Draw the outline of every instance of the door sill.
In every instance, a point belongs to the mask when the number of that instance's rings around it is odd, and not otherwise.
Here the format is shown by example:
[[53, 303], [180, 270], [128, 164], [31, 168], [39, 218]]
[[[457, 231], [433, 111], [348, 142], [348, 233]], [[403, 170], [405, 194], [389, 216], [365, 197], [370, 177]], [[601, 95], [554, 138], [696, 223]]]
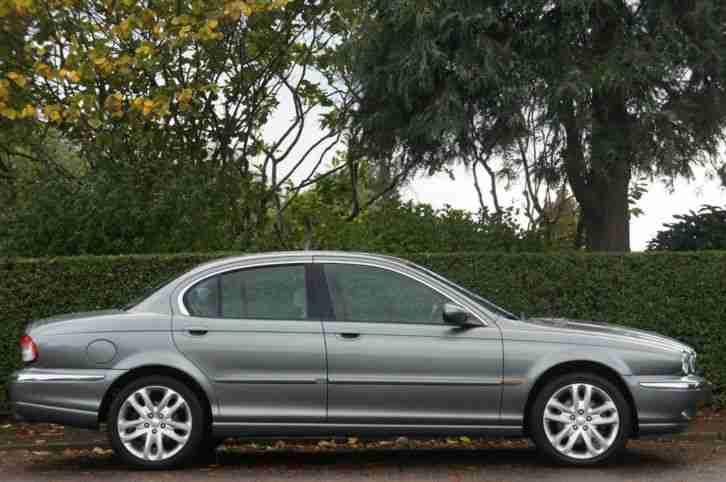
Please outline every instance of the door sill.
[[433, 425], [403, 424], [352, 424], [330, 423], [305, 423], [273, 422], [269, 423], [251, 422], [214, 422], [213, 427], [214, 436], [266, 437], [271, 436], [289, 437], [294, 436], [321, 437], [329, 437], [356, 435], [363, 436], [430, 436], [469, 435], [503, 437], [523, 437], [522, 425]]

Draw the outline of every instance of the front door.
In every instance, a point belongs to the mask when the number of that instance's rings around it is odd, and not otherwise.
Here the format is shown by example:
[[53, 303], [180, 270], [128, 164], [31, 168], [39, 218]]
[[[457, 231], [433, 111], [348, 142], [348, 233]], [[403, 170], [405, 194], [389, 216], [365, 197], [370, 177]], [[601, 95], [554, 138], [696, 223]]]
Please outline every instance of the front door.
[[328, 358], [328, 422], [336, 423], [370, 424], [461, 425], [496, 425], [499, 419], [501, 393], [502, 347], [499, 329], [493, 325], [464, 328], [443, 323], [443, 304], [452, 300], [434, 287], [435, 282], [425, 283], [406, 274], [383, 267], [346, 263], [324, 263], [325, 280], [332, 302], [334, 320], [323, 322]]
[[173, 321], [174, 339], [179, 349], [211, 378], [220, 406], [220, 415], [214, 423], [294, 422], [323, 422], [326, 414], [325, 385], [325, 352], [320, 319], [312, 319], [306, 280], [306, 264], [290, 264], [258, 267], [228, 271], [203, 278], [186, 291], [182, 299], [189, 314], [176, 314]]

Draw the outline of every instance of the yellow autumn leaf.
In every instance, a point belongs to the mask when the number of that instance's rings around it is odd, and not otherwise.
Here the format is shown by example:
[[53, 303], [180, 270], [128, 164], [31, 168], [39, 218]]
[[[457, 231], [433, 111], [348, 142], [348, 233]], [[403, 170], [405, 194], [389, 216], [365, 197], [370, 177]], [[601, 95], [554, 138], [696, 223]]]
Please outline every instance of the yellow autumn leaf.
[[193, 90], [190, 88], [186, 88], [184, 89], [183, 89], [177, 93], [177, 98], [178, 102], [182, 104], [186, 104], [190, 103], [193, 97]]
[[161, 116], [165, 116], [169, 114], [170, 110], [170, 104], [169, 100], [165, 95], [155, 99], [155, 108], [157, 115]]
[[9, 83], [8, 81], [4, 79], [0, 79], [0, 101], [4, 100], [5, 99], [9, 96]]
[[62, 121], [62, 114], [60, 108], [60, 106], [56, 105], [48, 105], [43, 108], [43, 112], [47, 118], [54, 122], [58, 122]]
[[27, 118], [34, 117], [38, 114], [36, 108], [32, 105], [29, 104], [24, 107], [20, 113], [20, 117]]
[[72, 70], [66, 72], [66, 78], [71, 81], [74, 82], [79, 82], [81, 79], [80, 73], [76, 71]]
[[35, 64], [34, 69], [38, 74], [46, 78], [51, 78], [53, 75], [53, 69], [48, 65], [44, 63], [40, 62], [39, 62]]
[[132, 27], [131, 18], [127, 18], [119, 24], [113, 28], [113, 31], [122, 38], [128, 38]]
[[251, 15], [253, 11], [252, 7], [243, 1], [234, 1], [226, 4], [224, 11], [225, 16], [228, 16], [235, 19], [239, 19], [241, 15], [247, 16]]
[[155, 102], [152, 100], [148, 99], [143, 102], [143, 104], [142, 111], [144, 116], [148, 116], [153, 110], [155, 106]]
[[120, 93], [116, 92], [111, 95], [107, 97], [104, 103], [104, 106], [106, 110], [116, 117], [123, 115], [123, 97]]
[[0, 111], [0, 115], [1, 115], [11, 120], [13, 120], [17, 117], [18, 113], [13, 109], [8, 107], [3, 107]]
[[156, 12], [150, 9], [147, 8], [142, 11], [141, 16], [143, 23], [148, 26], [154, 23], [156, 19]]
[[33, 4], [33, 0], [15, 0], [14, 2], [15, 6], [15, 10], [17, 14], [22, 15], [26, 13], [32, 8]]
[[133, 58], [126, 54], [123, 54], [117, 59], [116, 64], [120, 66], [124, 66], [131, 65], [133, 62]]
[[146, 44], [137, 48], [135, 52], [139, 56], [149, 56], [152, 52], [153, 54], [153, 47], [147, 44]]
[[214, 19], [211, 19], [207, 21], [207, 28], [211, 30], [212, 30], [216, 29], [219, 23], [218, 20]]
[[64, 112], [64, 117], [65, 119], [75, 121], [79, 119], [81, 113], [79, 109], [75, 107], [70, 108]]
[[177, 16], [172, 19], [172, 25], [186, 25], [190, 23], [191, 22], [191, 18], [187, 15], [180, 15], [182, 16]]
[[22, 88], [26, 85], [27, 81], [27, 79], [21, 74], [15, 72], [11, 72], [9, 73], [8, 73], [7, 77], [17, 84], [18, 86]]

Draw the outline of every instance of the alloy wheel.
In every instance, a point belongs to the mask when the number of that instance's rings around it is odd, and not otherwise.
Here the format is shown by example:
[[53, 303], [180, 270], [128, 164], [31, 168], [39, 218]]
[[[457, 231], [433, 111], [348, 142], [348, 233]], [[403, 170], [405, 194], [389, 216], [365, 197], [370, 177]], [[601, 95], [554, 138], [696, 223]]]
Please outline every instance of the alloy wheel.
[[603, 389], [587, 383], [573, 383], [558, 389], [550, 398], [545, 407], [542, 420], [546, 436], [553, 447], [564, 456], [581, 460], [592, 459], [602, 454], [610, 448], [618, 436], [620, 425], [620, 416], [616, 405], [611, 396]]
[[130, 394], [123, 403], [118, 413], [117, 428], [120, 440], [128, 451], [139, 459], [151, 461], [161, 461], [172, 457], [182, 450], [189, 440], [192, 430], [192, 413], [188, 403], [179, 393], [167, 387], [161, 386], [148, 386], [139, 389]]

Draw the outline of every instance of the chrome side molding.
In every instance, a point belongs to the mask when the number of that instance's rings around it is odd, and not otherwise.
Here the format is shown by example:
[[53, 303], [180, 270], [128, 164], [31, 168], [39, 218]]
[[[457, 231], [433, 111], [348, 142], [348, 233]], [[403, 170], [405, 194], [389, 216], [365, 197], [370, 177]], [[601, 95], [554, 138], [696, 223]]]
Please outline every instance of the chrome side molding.
[[640, 382], [640, 387], [654, 389], [677, 390], [694, 390], [703, 388], [708, 384], [705, 380], [699, 377], [687, 376], [677, 380], [659, 381], [650, 381]]
[[57, 373], [31, 373], [26, 372], [17, 374], [16, 379], [19, 382], [37, 382], [60, 381], [84, 382], [93, 381], [99, 381], [105, 379], [104, 375], [79, 374]]

